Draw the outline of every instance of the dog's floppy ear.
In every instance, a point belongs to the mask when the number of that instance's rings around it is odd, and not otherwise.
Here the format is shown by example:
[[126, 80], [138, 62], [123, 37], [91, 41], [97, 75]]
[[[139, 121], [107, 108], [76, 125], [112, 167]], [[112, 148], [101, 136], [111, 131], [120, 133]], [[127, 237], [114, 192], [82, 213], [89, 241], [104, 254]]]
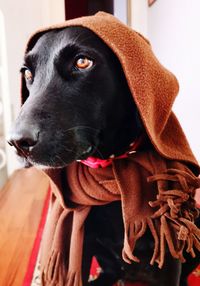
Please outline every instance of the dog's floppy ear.
[[[24, 77], [25, 76], [21, 75], [21, 104], [23, 105], [27, 99], [29, 95], [29, 92], [26, 86], [26, 82]], [[28, 43], [25, 51], [25, 56], [29, 51], [33, 50], [32, 49], [35, 45], [38, 40], [45, 32], [40, 32], [38, 33], [32, 37], [30, 39]]]

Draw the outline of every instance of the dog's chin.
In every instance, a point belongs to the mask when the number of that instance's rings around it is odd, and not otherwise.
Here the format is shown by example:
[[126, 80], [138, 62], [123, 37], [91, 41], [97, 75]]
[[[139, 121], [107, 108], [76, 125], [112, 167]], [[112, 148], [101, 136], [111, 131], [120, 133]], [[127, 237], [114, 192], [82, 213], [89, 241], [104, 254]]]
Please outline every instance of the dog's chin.
[[25, 168], [29, 168], [34, 166], [35, 167], [39, 169], [45, 170], [46, 169], [57, 169], [66, 167], [75, 161], [77, 160], [73, 159], [66, 161], [59, 161], [59, 160], [52, 162], [36, 160], [30, 159], [31, 158], [26, 158], [23, 162]]
[[35, 167], [43, 170], [48, 169], [63, 168], [67, 166], [76, 160], [75, 158], [71, 158], [70, 160], [65, 160], [65, 161], [61, 159], [59, 160], [45, 160], [36, 159], [31, 156], [24, 157], [24, 156], [17, 154], [17, 159], [22, 168], [26, 168]]
[[76, 154], [69, 154], [69, 156], [65, 157], [65, 158], [61, 156], [53, 157], [52, 159], [49, 155], [49, 160], [44, 160], [44, 158], [34, 158], [33, 156], [29, 156], [25, 157], [23, 156], [18, 154], [18, 159], [23, 168], [28, 168], [33, 167], [33, 166], [39, 169], [45, 170], [48, 169], [58, 169], [66, 167], [72, 163], [76, 161], [86, 160], [87, 158], [93, 154], [93, 150], [88, 148], [86, 151], [75, 155]]

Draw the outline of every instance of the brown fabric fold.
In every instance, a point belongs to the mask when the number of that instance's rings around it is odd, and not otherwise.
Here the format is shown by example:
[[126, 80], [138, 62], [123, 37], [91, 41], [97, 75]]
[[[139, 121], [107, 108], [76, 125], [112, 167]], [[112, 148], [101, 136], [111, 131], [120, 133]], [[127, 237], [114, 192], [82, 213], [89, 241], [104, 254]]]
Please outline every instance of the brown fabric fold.
[[[44, 236], [43, 241], [42, 266], [42, 277], [43, 285], [82, 286], [81, 275], [82, 250], [84, 231], [84, 223], [92, 205], [103, 205], [113, 201], [121, 200], [124, 228], [124, 246], [122, 250], [122, 257], [128, 263], [139, 262], [141, 258], [134, 256], [134, 251], [137, 240], [144, 234], [148, 227], [151, 232], [155, 244], [150, 264], [158, 263], [160, 269], [164, 263], [166, 247], [168, 248], [172, 256], [184, 262], [183, 249], [195, 256], [194, 248], [200, 249], [200, 230], [194, 225], [194, 220], [198, 215], [194, 199], [195, 189], [199, 187], [199, 180], [186, 166], [179, 162], [165, 160], [155, 152], [137, 152], [126, 159], [113, 161], [113, 165], [103, 169], [92, 169], [80, 163], [73, 163], [67, 169], [62, 171], [62, 180], [55, 176], [55, 170], [52, 184], [53, 188], [51, 212], [47, 226], [47, 231]], [[62, 189], [61, 182], [64, 177], [68, 185], [67, 191]], [[62, 197], [62, 201], [58, 201], [58, 192]]]

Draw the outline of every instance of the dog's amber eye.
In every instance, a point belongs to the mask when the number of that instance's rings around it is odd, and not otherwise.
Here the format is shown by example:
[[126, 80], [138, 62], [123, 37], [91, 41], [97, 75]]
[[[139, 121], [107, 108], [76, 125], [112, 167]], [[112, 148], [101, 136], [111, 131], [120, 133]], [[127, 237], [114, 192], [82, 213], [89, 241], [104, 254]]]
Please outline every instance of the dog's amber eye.
[[25, 79], [29, 82], [32, 82], [33, 78], [33, 76], [30, 70], [29, 69], [25, 69], [24, 74]]
[[93, 64], [93, 61], [89, 59], [86, 57], [81, 57], [76, 61], [75, 66], [79, 69], [86, 69], [90, 68]]

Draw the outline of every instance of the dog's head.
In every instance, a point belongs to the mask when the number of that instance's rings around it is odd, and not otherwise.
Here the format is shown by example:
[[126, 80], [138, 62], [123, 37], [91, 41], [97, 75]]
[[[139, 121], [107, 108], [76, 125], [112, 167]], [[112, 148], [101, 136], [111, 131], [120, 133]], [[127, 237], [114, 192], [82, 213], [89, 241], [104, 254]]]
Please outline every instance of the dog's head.
[[140, 134], [141, 126], [137, 110], [131, 95], [121, 66], [117, 58], [108, 46], [90, 30], [82, 27], [71, 27], [63, 29], [50, 31], [41, 36], [25, 56], [21, 70], [23, 78], [22, 93], [24, 103], [13, 128], [9, 142], [16, 147], [19, 155], [26, 158], [29, 163], [53, 167], [62, 167], [76, 160], [85, 159], [92, 155], [99, 158], [107, 158], [113, 154], [119, 155], [127, 149], [129, 145]]
[[76, 160], [85, 159], [91, 156], [99, 158], [107, 158], [112, 155], [119, 155], [126, 151], [129, 145], [143, 129], [146, 133], [152, 144], [161, 156], [186, 162], [199, 169], [198, 164], [192, 153], [181, 127], [172, 111], [172, 106], [178, 92], [178, 83], [174, 75], [160, 64], [154, 54], [148, 41], [142, 36], [123, 24], [111, 15], [100, 12], [93, 16], [83, 17], [67, 21], [59, 25], [41, 30], [32, 36], [27, 47], [24, 65], [22, 69], [23, 80], [22, 89], [22, 96], [24, 104], [12, 132], [10, 144], [15, 146], [19, 153], [31, 163], [55, 167], [62, 167]]

